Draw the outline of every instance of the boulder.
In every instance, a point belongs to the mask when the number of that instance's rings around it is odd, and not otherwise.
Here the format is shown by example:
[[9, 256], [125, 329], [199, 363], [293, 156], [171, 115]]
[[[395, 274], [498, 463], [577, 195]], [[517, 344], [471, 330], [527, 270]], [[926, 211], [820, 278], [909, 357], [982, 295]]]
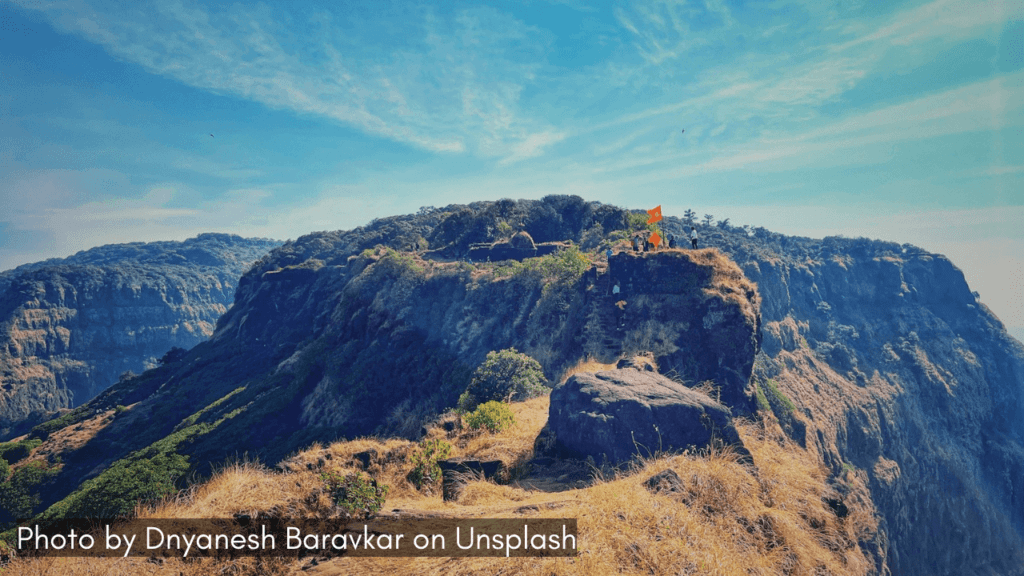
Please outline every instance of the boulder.
[[439, 461], [438, 464], [442, 472], [442, 491], [444, 501], [459, 501], [466, 483], [467, 479], [474, 477], [488, 479], [496, 478], [504, 469], [504, 463], [499, 460], [482, 461], [475, 459], [468, 459], [456, 458]]
[[376, 450], [372, 449], [371, 449], [353, 454], [353, 461], [358, 463], [363, 470], [368, 470], [372, 462], [377, 461], [378, 454]]
[[705, 395], [656, 373], [627, 368], [591, 374], [579, 372], [554, 389], [551, 395], [548, 424], [559, 450], [582, 457], [591, 456], [599, 462], [605, 457], [613, 464], [623, 463], [636, 455], [646, 456], [657, 451], [669, 451], [705, 447], [714, 441], [738, 445], [740, 453], [748, 456], [733, 425], [729, 409]]
[[601, 325], [589, 327], [601, 338], [585, 344], [586, 352], [596, 357], [602, 357], [603, 338], [610, 337], [621, 347], [621, 355], [651, 354], [653, 362], [662, 373], [675, 373], [684, 381], [694, 384], [710, 380], [720, 389], [720, 401], [731, 408], [733, 415], [744, 416], [756, 411], [753, 388], [749, 385], [755, 358], [760, 348], [760, 299], [755, 285], [747, 279], [736, 264], [716, 251], [675, 250], [650, 253], [617, 252], [609, 260], [609, 284], [621, 286], [620, 299], [627, 302], [616, 315], [618, 331], [611, 335]]

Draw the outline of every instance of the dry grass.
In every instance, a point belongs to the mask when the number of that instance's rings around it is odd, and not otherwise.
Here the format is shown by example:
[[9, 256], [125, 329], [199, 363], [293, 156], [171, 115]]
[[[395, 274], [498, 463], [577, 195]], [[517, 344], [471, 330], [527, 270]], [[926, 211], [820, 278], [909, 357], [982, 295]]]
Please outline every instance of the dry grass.
[[[171, 559], [161, 566], [138, 560], [18, 560], [11, 574], [181, 574], [192, 576], [223, 574], [535, 574], [554, 575], [655, 574], [765, 575], [774, 574], [865, 574], [870, 567], [856, 543], [856, 535], [873, 531], [869, 511], [855, 508], [847, 518], [839, 520], [821, 500], [828, 491], [826, 471], [805, 451], [787, 441], [775, 424], [739, 423], [738, 430], [757, 464], [757, 472], [737, 462], [736, 455], [728, 450], [660, 457], [643, 462], [642, 467], [576, 491], [542, 492], [482, 481], [470, 482], [458, 503], [443, 502], [438, 494], [427, 495], [416, 491], [404, 478], [411, 467], [407, 458], [416, 445], [408, 441], [365, 439], [313, 447], [286, 462], [289, 472], [271, 471], [251, 462], [224, 467], [212, 480], [149, 513], [150, 517], [210, 517], [277, 508], [294, 514], [323, 512], [322, 488], [317, 477], [318, 469], [356, 470], [352, 455], [370, 448], [379, 452], [368, 473], [393, 487], [384, 510], [431, 512], [451, 518], [577, 518], [579, 529], [580, 556], [560, 559], [347, 558], [321, 559], [316, 566], [309, 559], [260, 561], [248, 558], [237, 564]], [[547, 418], [547, 397], [513, 405], [518, 425], [496, 436], [457, 431], [449, 436], [457, 455], [515, 462], [532, 454], [532, 442]], [[675, 471], [683, 481], [683, 492], [672, 495], [653, 495], [642, 483], [665, 468]], [[444, 437], [444, 430], [434, 429], [431, 436]]]
[[614, 370], [616, 367], [616, 363], [602, 363], [590, 357], [580, 361], [580, 362], [564, 371], [557, 381], [562, 384], [571, 376], [578, 373], [594, 373], [609, 370]]
[[[715, 248], [708, 248], [698, 250], [686, 251], [691, 260], [702, 265], [710, 266], [713, 271], [711, 285], [704, 290], [708, 295], [717, 295], [731, 302], [737, 303], [748, 313], [753, 316], [759, 307], [759, 298], [756, 285], [746, 277], [736, 263]], [[747, 297], [747, 293], [753, 293], [755, 298], [753, 304]]]

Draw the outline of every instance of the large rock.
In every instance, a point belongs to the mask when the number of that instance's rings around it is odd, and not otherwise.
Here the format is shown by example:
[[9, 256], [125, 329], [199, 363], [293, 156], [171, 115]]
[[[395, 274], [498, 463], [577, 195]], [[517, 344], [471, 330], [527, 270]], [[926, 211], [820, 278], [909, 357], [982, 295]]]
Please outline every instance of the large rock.
[[605, 455], [612, 464], [622, 463], [637, 454], [646, 456], [659, 450], [668, 451], [707, 446], [716, 438], [727, 444], [739, 444], [742, 452], [746, 453], [732, 423], [729, 409], [705, 395], [658, 374], [629, 368], [591, 374], [578, 373], [552, 391], [548, 425], [560, 449], [579, 456], [591, 456], [600, 462]]
[[[673, 373], [688, 383], [711, 381], [720, 391], [720, 401], [729, 407], [735, 415], [748, 415], [756, 409], [750, 379], [755, 358], [760, 346], [760, 300], [756, 287], [731, 260], [714, 250], [666, 250], [652, 253], [619, 252], [609, 259], [609, 285], [619, 284], [622, 290], [617, 298], [626, 302], [620, 313], [616, 311], [617, 331], [609, 335], [607, 329], [599, 331], [604, 339], [610, 337], [621, 356], [650, 353], [662, 374]], [[601, 358], [602, 340], [588, 344], [587, 353]]]

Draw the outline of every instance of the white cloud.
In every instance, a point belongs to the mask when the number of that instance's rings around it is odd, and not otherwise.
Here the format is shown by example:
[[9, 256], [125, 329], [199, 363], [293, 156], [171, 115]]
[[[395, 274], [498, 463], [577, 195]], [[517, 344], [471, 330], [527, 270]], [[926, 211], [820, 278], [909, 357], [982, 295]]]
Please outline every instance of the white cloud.
[[1000, 176], [1010, 174], [1016, 174], [1024, 172], [1024, 165], [1010, 166], [1003, 165], [1001, 166], [993, 166], [983, 172], [988, 176]]
[[848, 27], [847, 33], [857, 35], [857, 39], [835, 46], [834, 51], [843, 51], [866, 44], [881, 46], [888, 44], [899, 45], [908, 45], [935, 39], [948, 43], [977, 36], [980, 30], [992, 30], [1006, 22], [1021, 18], [1024, 14], [1024, 5], [1018, 0], [993, 0], [981, 3], [971, 0], [937, 0], [899, 13], [887, 23], [871, 33], [866, 33], [864, 24]]
[[[436, 16], [428, 9], [408, 9], [401, 20], [404, 29], [393, 38], [377, 38], [375, 32], [385, 29], [383, 22], [370, 22], [370, 29], [360, 31], [363, 21], [334, 26], [332, 14], [321, 14], [318, 30], [289, 29], [283, 22], [289, 20], [263, 6], [250, 10], [236, 4], [221, 13], [181, 2], [133, 5], [134, 10], [113, 9], [90, 0], [43, 2], [16, 0], [21, 6], [43, 12], [55, 25], [103, 46], [112, 55], [196, 88], [237, 95], [272, 107], [319, 115], [358, 127], [368, 133], [437, 152], [471, 152], [505, 158], [533, 134], [551, 129], [519, 112], [521, 87], [532, 81], [540, 50], [538, 33], [506, 15], [482, 7], [463, 11], [449, 21]], [[399, 38], [403, 45], [421, 43], [427, 50], [414, 50], [396, 45]], [[471, 94], [472, 106], [462, 107], [462, 94]]]
[[511, 155], [503, 159], [498, 164], [505, 165], [541, 155], [546, 148], [562, 140], [566, 137], [566, 133], [542, 132], [541, 133], [531, 134], [513, 147]]

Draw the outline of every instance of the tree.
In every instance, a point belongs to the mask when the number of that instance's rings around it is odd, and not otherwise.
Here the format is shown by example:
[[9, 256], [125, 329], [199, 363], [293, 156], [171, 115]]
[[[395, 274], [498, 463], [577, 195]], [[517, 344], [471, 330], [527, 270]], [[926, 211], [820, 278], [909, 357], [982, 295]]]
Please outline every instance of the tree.
[[713, 222], [714, 218], [714, 216], [710, 214], [705, 214], [702, 223], [706, 226], [711, 226]]
[[477, 369], [469, 386], [459, 400], [459, 407], [465, 410], [473, 410], [480, 404], [490, 401], [521, 401], [539, 395], [546, 391], [547, 380], [544, 376], [542, 367], [536, 360], [525, 354], [518, 352], [514, 347], [505, 350], [489, 352], [485, 360]]
[[718, 221], [717, 226], [722, 229], [728, 230], [730, 227], [730, 218], [726, 218]]
[[684, 213], [683, 220], [685, 224], [692, 226], [696, 221], [697, 215], [698, 214], [691, 209], [687, 209]]

